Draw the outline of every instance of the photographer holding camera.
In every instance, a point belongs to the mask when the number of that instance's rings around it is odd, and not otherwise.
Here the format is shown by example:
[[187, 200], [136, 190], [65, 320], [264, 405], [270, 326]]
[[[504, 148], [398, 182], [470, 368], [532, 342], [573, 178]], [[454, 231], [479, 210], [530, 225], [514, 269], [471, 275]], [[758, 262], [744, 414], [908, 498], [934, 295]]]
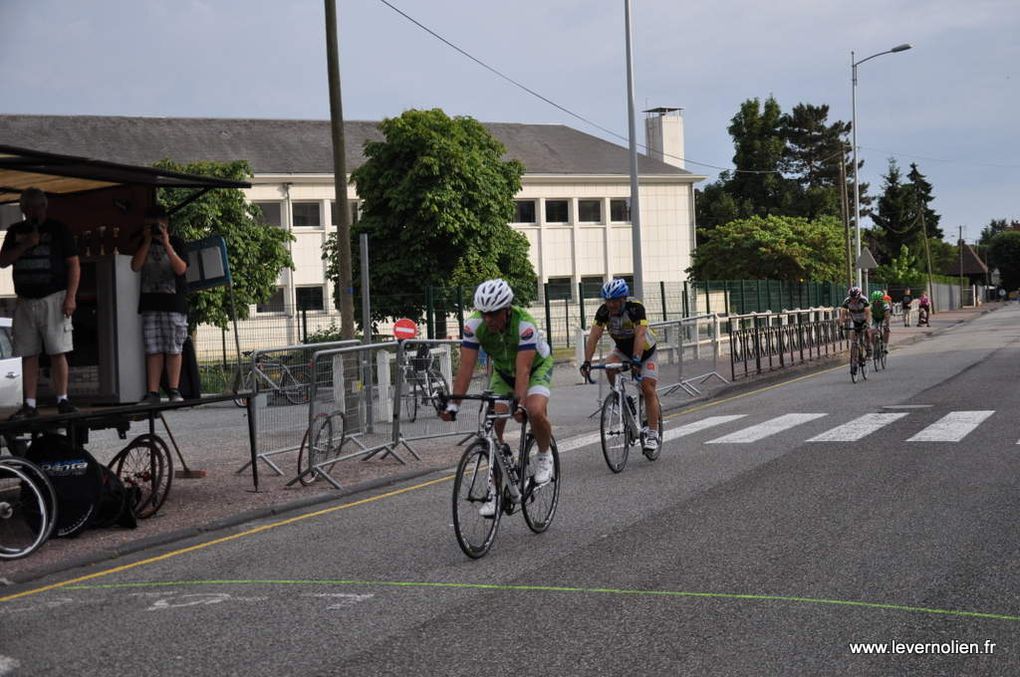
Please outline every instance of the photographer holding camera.
[[131, 270], [141, 271], [141, 294], [139, 303], [146, 354], [147, 392], [141, 404], [158, 404], [160, 400], [160, 382], [165, 363], [170, 402], [181, 402], [183, 398], [179, 390], [183, 346], [188, 333], [185, 271], [188, 263], [177, 253], [183, 249], [183, 243], [178, 237], [169, 235], [167, 212], [162, 206], [156, 205], [147, 210], [142, 231], [142, 242], [132, 257]]

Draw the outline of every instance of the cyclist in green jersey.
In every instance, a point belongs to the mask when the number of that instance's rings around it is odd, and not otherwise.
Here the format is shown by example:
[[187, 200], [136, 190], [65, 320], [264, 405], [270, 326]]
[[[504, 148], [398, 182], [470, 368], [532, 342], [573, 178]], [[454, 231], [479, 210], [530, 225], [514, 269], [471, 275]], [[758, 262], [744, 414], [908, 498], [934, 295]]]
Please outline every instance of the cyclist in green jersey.
[[[497, 394], [514, 397], [517, 403], [514, 419], [522, 423], [526, 414], [538, 446], [538, 452], [533, 463], [535, 484], [542, 484], [552, 480], [553, 462], [549, 449], [551, 437], [551, 425], [547, 413], [553, 365], [551, 350], [533, 317], [523, 309], [512, 305], [513, 293], [508, 283], [501, 279], [484, 281], [477, 289], [474, 298], [475, 313], [465, 320], [459, 367], [454, 380], [453, 393], [462, 395], [467, 391], [480, 349], [484, 349], [493, 368], [488, 387]], [[449, 422], [454, 419], [460, 400], [453, 398], [440, 417]], [[502, 444], [506, 418], [496, 423], [497, 436]], [[507, 411], [506, 405], [501, 403], [502, 411]]]
[[890, 333], [890, 328], [891, 306], [885, 299], [885, 295], [883, 291], [877, 290], [871, 293], [871, 307], [872, 331], [881, 331], [886, 353], [888, 352]]

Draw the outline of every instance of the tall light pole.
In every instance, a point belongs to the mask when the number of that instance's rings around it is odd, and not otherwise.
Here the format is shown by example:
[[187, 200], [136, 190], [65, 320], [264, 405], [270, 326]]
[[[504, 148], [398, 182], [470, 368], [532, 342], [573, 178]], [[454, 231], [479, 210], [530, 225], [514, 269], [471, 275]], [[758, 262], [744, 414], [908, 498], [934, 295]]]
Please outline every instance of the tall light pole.
[[[905, 43], [888, 50], [871, 55], [859, 61], [855, 61], [854, 52], [851, 50], [852, 72], [852, 141], [853, 151], [855, 228], [856, 240], [856, 260], [860, 258], [862, 249], [860, 220], [861, 210], [859, 187], [859, 170], [857, 152], [857, 126], [856, 103], [857, 71], [858, 65], [876, 57], [887, 54], [901, 52], [911, 49], [912, 45]], [[857, 267], [856, 274], [856, 286], [863, 286], [862, 268]]]
[[625, 0], [626, 48], [628, 99], [630, 173], [631, 196], [630, 201], [630, 216], [632, 227], [633, 286], [632, 293], [635, 297], [643, 299], [643, 275], [640, 214], [638, 160], [635, 117], [632, 44], [631, 33], [631, 5], [630, 0]]

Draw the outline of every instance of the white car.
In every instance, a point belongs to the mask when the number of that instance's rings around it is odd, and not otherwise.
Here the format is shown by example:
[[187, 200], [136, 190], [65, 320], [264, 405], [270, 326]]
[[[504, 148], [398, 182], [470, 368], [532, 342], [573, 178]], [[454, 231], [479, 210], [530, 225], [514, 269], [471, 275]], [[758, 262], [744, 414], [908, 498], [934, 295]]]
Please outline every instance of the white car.
[[17, 408], [21, 406], [23, 400], [22, 381], [22, 361], [20, 357], [15, 357], [12, 339], [12, 319], [0, 317], [0, 408]]

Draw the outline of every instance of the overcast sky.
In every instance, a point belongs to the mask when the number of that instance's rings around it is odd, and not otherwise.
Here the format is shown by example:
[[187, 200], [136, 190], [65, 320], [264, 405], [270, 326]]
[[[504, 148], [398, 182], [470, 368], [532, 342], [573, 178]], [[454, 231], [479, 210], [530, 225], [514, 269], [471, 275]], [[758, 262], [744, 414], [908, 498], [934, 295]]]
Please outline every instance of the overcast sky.
[[[861, 178], [878, 191], [891, 156], [905, 169], [915, 161], [934, 186], [934, 207], [949, 240], [961, 225], [970, 242], [992, 218], [1020, 218], [1020, 3], [1015, 0], [862, 0], [835, 2], [804, 0], [685, 2], [674, 0], [632, 0], [637, 108], [675, 106], [684, 108], [688, 169], [714, 180], [719, 168], [732, 165], [733, 146], [725, 128], [744, 99], [775, 97], [785, 113], [800, 102], [830, 105], [830, 120], [851, 120], [851, 49], [858, 60], [907, 41], [914, 49], [873, 59], [858, 68], [858, 141], [865, 164]], [[0, 113], [14, 113], [325, 119], [329, 116], [322, 0], [0, 0]], [[624, 0], [389, 0], [396, 6], [467, 52], [574, 113], [627, 137]], [[492, 74], [408, 21], [379, 0], [339, 0], [343, 108], [347, 119], [378, 120], [412, 108], [440, 107], [452, 115], [469, 115], [483, 121], [561, 123], [626, 145]]]

